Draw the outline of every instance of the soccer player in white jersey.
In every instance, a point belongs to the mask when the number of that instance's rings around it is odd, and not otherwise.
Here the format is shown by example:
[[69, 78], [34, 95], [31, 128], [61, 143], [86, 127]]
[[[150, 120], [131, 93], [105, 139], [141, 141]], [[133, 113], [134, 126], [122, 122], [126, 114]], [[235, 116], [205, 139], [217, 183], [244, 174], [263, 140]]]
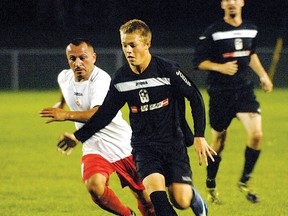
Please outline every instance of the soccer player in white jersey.
[[[83, 144], [82, 169], [82, 178], [90, 194], [93, 201], [103, 209], [114, 214], [126, 216], [135, 215], [134, 212], [123, 204], [108, 186], [109, 177], [115, 170], [121, 182], [122, 187], [129, 186], [135, 196], [138, 200], [138, 207], [143, 216], [151, 216], [155, 215], [153, 207], [149, 198], [146, 194], [142, 183], [136, 171], [136, 168], [131, 154], [132, 148], [130, 144], [131, 136], [131, 128], [123, 118], [120, 110], [113, 120], [104, 128], [95, 134]], [[70, 69], [64, 70], [58, 75], [58, 81], [62, 94], [62, 99], [52, 108], [46, 108], [41, 111], [40, 115], [43, 117], [49, 117], [48, 123], [55, 121], [74, 121], [77, 129], [81, 128], [86, 121], [96, 112], [102, 104], [108, 92], [111, 78], [107, 73], [95, 65], [96, 59], [96, 54], [92, 45], [87, 39], [75, 39], [66, 47], [66, 53]], [[64, 109], [65, 103], [69, 106], [70, 111]], [[72, 150], [67, 152], [66, 153], [70, 154]]]
[[257, 33], [257, 27], [250, 22], [242, 19], [242, 9], [244, 5], [244, 0], [221, 0], [221, 6], [224, 11], [224, 18], [212, 24], [200, 37], [195, 49], [194, 66], [201, 70], [208, 70], [209, 72], [207, 79], [207, 90], [210, 97], [209, 110], [210, 123], [212, 130], [212, 147], [218, 154], [214, 158], [216, 162], [208, 164], [207, 171], [207, 178], [206, 183], [208, 194], [208, 200], [214, 203], [220, 203], [219, 197], [216, 187], [216, 177], [221, 159], [221, 152], [223, 151], [226, 141], [228, 128], [233, 118], [237, 117], [243, 125], [247, 132], [248, 138], [245, 153], [245, 158], [244, 167], [240, 178], [238, 184], [240, 191], [244, 192], [247, 199], [253, 203], [258, 202], [258, 197], [248, 184], [252, 172], [258, 159], [261, 149], [262, 130], [260, 110], [260, 106], [253, 91], [254, 87], [250, 73], [251, 68], [259, 78], [262, 87], [265, 92], [272, 92], [273, 85], [261, 63], [256, 52], [256, 47], [255, 40]]

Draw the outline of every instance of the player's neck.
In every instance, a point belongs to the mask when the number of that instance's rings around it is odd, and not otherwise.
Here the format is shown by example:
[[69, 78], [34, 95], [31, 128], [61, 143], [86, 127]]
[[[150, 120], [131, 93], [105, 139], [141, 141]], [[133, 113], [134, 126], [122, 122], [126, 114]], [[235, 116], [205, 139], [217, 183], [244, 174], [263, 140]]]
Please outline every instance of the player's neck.
[[135, 73], [138, 74], [140, 74], [144, 72], [149, 65], [152, 57], [150, 53], [149, 54], [145, 59], [140, 65], [134, 66], [130, 65], [131, 70]]
[[241, 15], [237, 15], [234, 17], [229, 16], [231, 15], [227, 15], [224, 17], [224, 21], [230, 25], [237, 27], [241, 25], [243, 21], [242, 18], [242, 16]]

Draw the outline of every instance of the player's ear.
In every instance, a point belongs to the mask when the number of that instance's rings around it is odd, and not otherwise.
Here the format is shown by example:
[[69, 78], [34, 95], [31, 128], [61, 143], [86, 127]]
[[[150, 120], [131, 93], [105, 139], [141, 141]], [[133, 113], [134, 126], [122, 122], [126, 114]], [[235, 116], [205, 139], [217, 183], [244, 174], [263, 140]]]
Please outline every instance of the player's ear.
[[151, 41], [149, 40], [148, 42], [148, 39], [145, 43], [145, 44], [147, 47], [148, 50], [151, 46]]
[[95, 63], [97, 59], [97, 54], [95, 53], [93, 53], [93, 60], [94, 58], [93, 63]]
[[220, 5], [221, 5], [221, 9], [223, 9], [224, 11], [223, 0], [221, 0]]

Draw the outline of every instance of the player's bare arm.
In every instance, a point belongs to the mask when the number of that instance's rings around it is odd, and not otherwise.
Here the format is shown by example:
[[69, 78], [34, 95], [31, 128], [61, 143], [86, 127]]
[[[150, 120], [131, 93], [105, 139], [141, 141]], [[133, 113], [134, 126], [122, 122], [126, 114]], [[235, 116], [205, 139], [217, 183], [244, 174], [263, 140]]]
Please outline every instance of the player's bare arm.
[[198, 67], [201, 70], [208, 70], [218, 72], [227, 75], [234, 75], [238, 70], [238, 65], [236, 60], [224, 63], [224, 64], [212, 62], [210, 60], [206, 60], [202, 62], [201, 62]]
[[195, 137], [194, 140], [194, 148], [198, 157], [199, 161], [199, 165], [202, 165], [202, 157], [204, 157], [205, 162], [206, 166], [208, 166], [208, 162], [207, 157], [211, 157], [210, 158], [214, 163], [214, 160], [213, 155], [217, 155], [217, 154], [208, 144], [205, 138], [203, 137]]
[[260, 82], [261, 85], [264, 92], [271, 92], [273, 89], [273, 84], [267, 73], [261, 63], [257, 54], [253, 54], [251, 57], [250, 63], [249, 65], [254, 72], [258, 75]]
[[59, 108], [45, 108], [41, 110], [40, 115], [42, 117], [46, 117], [51, 118], [45, 122], [47, 123], [50, 123], [56, 121], [74, 121], [84, 123], [88, 121], [94, 113], [98, 111], [99, 106], [95, 106], [94, 108], [84, 111], [70, 111]]

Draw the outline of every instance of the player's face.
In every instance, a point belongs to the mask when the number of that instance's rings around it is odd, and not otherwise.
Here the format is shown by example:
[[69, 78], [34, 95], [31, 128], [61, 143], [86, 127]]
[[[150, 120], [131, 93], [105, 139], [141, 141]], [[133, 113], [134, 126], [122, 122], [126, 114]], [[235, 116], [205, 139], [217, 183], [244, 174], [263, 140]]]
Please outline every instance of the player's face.
[[91, 47], [88, 47], [86, 43], [82, 43], [78, 46], [76, 46], [72, 44], [68, 45], [66, 51], [67, 58], [71, 69], [73, 70], [75, 78], [75, 80], [80, 82], [81, 81], [88, 80], [94, 68], [94, 64], [96, 61], [96, 55]]
[[139, 33], [135, 32], [134, 33], [128, 34], [121, 33], [121, 39], [122, 49], [125, 56], [130, 66], [135, 67], [140, 66], [146, 63], [150, 55], [149, 51], [150, 45], [150, 40], [149, 42], [145, 42]]
[[221, 6], [225, 13], [225, 16], [231, 16], [229, 17], [233, 18], [237, 15], [240, 15], [241, 13], [242, 8], [244, 5], [244, 0], [222, 0], [221, 2]]

